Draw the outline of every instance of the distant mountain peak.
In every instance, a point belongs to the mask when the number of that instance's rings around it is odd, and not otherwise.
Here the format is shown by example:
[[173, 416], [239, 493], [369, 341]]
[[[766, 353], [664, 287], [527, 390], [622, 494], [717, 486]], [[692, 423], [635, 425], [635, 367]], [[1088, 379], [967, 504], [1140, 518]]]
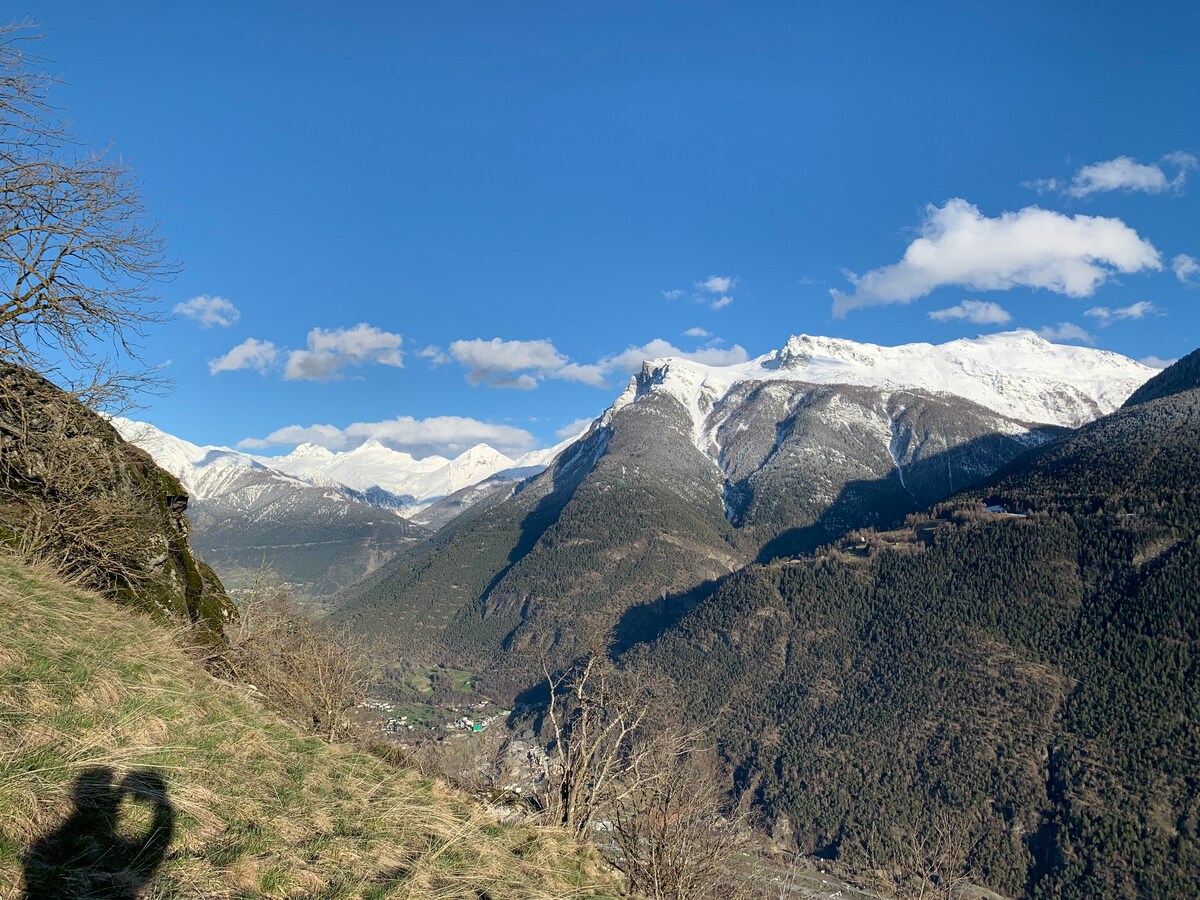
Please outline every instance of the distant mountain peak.
[[214, 499], [267, 479], [279, 484], [291, 482], [299, 489], [314, 486], [331, 489], [349, 500], [400, 511], [407, 518], [442, 497], [513, 469], [513, 477], [524, 477], [543, 469], [564, 445], [528, 453], [516, 461], [486, 443], [475, 444], [453, 459], [431, 454], [420, 459], [391, 448], [375, 437], [348, 451], [334, 452], [313, 442], [302, 443], [286, 455], [273, 457], [252, 455], [225, 447], [195, 445], [148, 424], [125, 419], [112, 420], [126, 439], [148, 451], [162, 467], [176, 475], [195, 499]]
[[486, 443], [481, 442], [469, 448], [455, 459], [472, 458], [502, 458], [508, 460], [510, 458], [501, 452], [493, 448]]
[[334, 456], [333, 452], [320, 445], [312, 443], [303, 443], [296, 447], [288, 456], [289, 458], [296, 459], [321, 460], [330, 459]]

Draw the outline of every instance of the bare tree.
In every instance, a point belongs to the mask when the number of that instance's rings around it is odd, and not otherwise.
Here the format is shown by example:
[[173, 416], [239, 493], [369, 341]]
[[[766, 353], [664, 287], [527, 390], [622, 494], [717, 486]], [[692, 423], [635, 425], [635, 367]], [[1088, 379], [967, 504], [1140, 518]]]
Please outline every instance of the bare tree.
[[669, 684], [644, 672], [617, 667], [609, 658], [602, 642], [594, 642], [592, 652], [564, 671], [554, 672], [542, 662], [550, 699], [545, 711], [548, 765], [541, 798], [549, 820], [572, 831], [578, 838], [595, 841], [627, 877], [632, 890], [657, 900], [712, 897], [739, 897], [747, 881], [735, 873], [737, 855], [747, 847], [747, 827], [740, 817], [722, 815], [724, 797], [711, 748], [702, 746], [702, 730], [686, 729], [679, 720], [679, 705]]
[[[157, 223], [147, 219], [139, 186], [125, 164], [79, 144], [47, 97], [56, 79], [36, 71], [44, 61], [28, 49], [35, 38], [26, 24], [0, 26], [0, 360], [34, 369], [76, 390], [87, 402], [124, 401], [151, 376], [140, 360], [136, 343], [145, 325], [162, 319], [154, 286], [177, 271], [166, 258]], [[100, 384], [106, 389], [98, 396], [92, 389]]]
[[544, 659], [543, 670], [550, 695], [546, 716], [550, 727], [549, 764], [543, 800], [549, 819], [583, 839], [590, 836], [598, 815], [625, 788], [622, 778], [632, 772], [631, 756], [642, 741], [643, 729], [655, 707], [653, 687], [617, 669], [604, 653], [593, 650], [582, 660], [560, 672], [553, 673]]
[[977, 829], [972, 826], [969, 815], [955, 815], [946, 809], [933, 816], [930, 822], [884, 833], [874, 823], [867, 843], [878, 887], [903, 900], [933, 900], [938, 897], [953, 900], [977, 882], [969, 861], [980, 840]]
[[652, 735], [632, 756], [630, 769], [623, 778], [628, 788], [615, 797], [611, 810], [611, 833], [618, 851], [613, 856], [613, 864], [628, 877], [630, 889], [655, 900], [685, 900], [689, 898], [754, 896], [761, 885], [752, 886], [745, 874], [736, 872], [739, 856], [750, 849], [748, 827], [739, 815], [723, 816], [725, 792], [721, 789], [711, 749], [701, 745], [701, 732], [672, 727]]
[[225, 629], [228, 645], [215, 662], [223, 664], [235, 679], [253, 684], [271, 706], [329, 740], [344, 738], [353, 731], [346, 715], [363, 698], [372, 675], [370, 648], [345, 629], [333, 631], [312, 621], [297, 609], [284, 587], [270, 573], [261, 573], [250, 590], [239, 599], [239, 617]]

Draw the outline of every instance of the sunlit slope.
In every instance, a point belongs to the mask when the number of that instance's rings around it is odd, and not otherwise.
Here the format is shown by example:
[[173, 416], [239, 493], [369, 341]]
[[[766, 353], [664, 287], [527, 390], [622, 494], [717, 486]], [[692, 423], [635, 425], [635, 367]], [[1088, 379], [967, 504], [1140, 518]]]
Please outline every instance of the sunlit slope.
[[575, 897], [607, 896], [589, 858], [554, 831], [491, 824], [463, 795], [371, 757], [303, 736], [255, 703], [246, 689], [216, 682], [190, 659], [161, 625], [0, 557], [0, 856], [0, 896], [73, 896], [144, 884], [155, 897]]

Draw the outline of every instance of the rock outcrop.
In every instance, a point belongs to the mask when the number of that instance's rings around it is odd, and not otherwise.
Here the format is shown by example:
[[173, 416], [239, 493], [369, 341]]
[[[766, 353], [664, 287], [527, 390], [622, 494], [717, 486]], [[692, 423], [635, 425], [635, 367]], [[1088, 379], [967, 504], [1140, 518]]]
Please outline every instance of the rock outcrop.
[[218, 636], [234, 609], [215, 573], [194, 555], [188, 543], [187, 493], [177, 479], [157, 466], [148, 454], [123, 440], [106, 419], [40, 375], [10, 364], [0, 364], [0, 545], [23, 557], [49, 565], [57, 572], [122, 602], [163, 616], [187, 620]]

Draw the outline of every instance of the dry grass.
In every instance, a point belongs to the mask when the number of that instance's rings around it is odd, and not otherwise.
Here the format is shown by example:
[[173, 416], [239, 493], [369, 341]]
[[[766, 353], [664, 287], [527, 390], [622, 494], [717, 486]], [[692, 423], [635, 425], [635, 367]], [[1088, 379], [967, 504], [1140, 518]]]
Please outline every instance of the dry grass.
[[[0, 898], [16, 900], [23, 894], [23, 865], [32, 845], [72, 815], [72, 786], [84, 772], [106, 766], [119, 779], [134, 771], [159, 773], [175, 817], [172, 839], [143, 897], [474, 898], [557, 898], [613, 896], [619, 893], [593, 857], [556, 830], [498, 825], [452, 789], [356, 752], [304, 736], [247, 698], [245, 690], [218, 683], [194, 664], [162, 626], [0, 556]], [[148, 806], [122, 802], [119, 829], [129, 835], [144, 834], [150, 822]]]

